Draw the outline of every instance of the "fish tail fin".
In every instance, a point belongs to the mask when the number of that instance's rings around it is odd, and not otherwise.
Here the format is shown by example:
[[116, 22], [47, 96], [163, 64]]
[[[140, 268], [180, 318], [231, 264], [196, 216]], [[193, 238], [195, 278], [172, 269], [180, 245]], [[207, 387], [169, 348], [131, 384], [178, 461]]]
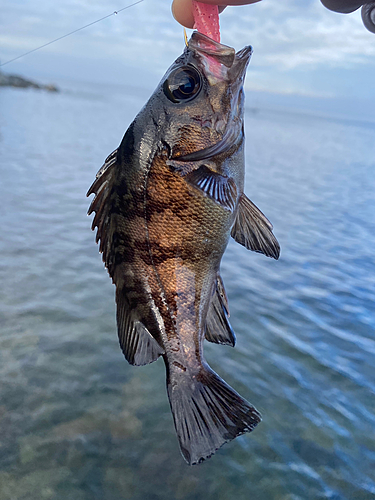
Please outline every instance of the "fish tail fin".
[[209, 366], [205, 365], [194, 378], [188, 372], [174, 367], [169, 374], [167, 384], [168, 394], [181, 451], [184, 458], [191, 465], [199, 463], [212, 455], [225, 443], [246, 432], [250, 432], [262, 420], [259, 412], [219, 377]]

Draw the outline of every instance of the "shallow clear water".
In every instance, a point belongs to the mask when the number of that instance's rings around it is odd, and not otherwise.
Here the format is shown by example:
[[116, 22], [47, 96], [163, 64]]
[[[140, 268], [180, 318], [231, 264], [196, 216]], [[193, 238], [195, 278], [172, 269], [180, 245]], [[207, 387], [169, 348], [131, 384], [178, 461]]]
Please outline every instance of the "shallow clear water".
[[149, 91], [131, 88], [72, 86], [60, 94], [0, 89], [0, 197], [1, 201], [0, 270], [0, 499], [169, 500], [216, 499], [299, 500], [314, 499], [364, 500], [375, 498], [375, 195], [375, 124], [318, 117], [297, 112], [252, 108], [249, 94], [246, 118], [247, 155], [246, 192], [271, 220], [283, 251], [278, 262], [250, 252], [231, 241], [222, 263], [222, 273], [230, 301], [231, 322], [237, 334], [237, 348], [206, 344], [207, 360], [221, 376], [261, 411], [265, 420], [252, 432], [226, 445], [203, 465], [188, 467], [180, 456], [166, 394], [163, 361], [139, 368], [128, 366], [119, 348], [115, 326], [114, 288], [102, 264], [86, 212], [89, 202], [84, 196], [104, 158], [118, 145], [127, 126], [148, 97]]

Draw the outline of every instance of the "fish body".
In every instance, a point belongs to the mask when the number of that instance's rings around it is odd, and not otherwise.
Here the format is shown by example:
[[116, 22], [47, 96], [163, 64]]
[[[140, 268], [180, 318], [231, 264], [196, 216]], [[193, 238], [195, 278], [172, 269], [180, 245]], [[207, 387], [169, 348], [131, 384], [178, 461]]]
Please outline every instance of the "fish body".
[[203, 354], [204, 340], [234, 346], [235, 336], [228, 319], [229, 315], [228, 303], [219, 271], [221, 259], [231, 234], [240, 244], [278, 259], [279, 248], [269, 221], [243, 193], [244, 182], [243, 85], [246, 68], [251, 55], [251, 46], [237, 53], [233, 50], [195, 31], [183, 53], [168, 70], [152, 96], [130, 126], [119, 147], [105, 161], [88, 193], [95, 195], [88, 213], [96, 212], [92, 226], [97, 228], [97, 236], [105, 264], [116, 287], [117, 323], [120, 344], [126, 358], [133, 365], [147, 364], [162, 356], [166, 366], [168, 395], [182, 454], [188, 463], [195, 464], [212, 455], [222, 444], [255, 427], [261, 418], [257, 410], [230, 387], [208, 366]]

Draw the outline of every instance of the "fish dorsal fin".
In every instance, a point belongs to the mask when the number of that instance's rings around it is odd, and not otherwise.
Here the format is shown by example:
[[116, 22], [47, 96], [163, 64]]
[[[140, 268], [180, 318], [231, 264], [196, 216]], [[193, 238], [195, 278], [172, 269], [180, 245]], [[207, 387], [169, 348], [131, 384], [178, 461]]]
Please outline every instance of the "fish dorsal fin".
[[92, 225], [93, 230], [97, 227], [96, 241], [101, 241], [99, 250], [103, 255], [103, 260], [116, 286], [117, 318], [117, 326], [120, 345], [125, 356], [129, 363], [135, 365], [143, 365], [155, 361], [164, 351], [145, 326], [142, 321], [141, 311], [137, 308], [131, 311], [123, 291], [123, 280], [122, 269], [116, 251], [116, 247], [113, 243], [118, 236], [118, 226], [116, 222], [117, 205], [119, 201], [118, 184], [118, 150], [108, 156], [104, 164], [97, 174], [96, 179], [90, 188], [87, 195], [96, 194], [90, 206], [88, 213], [96, 212]]
[[227, 345], [234, 347], [236, 340], [235, 334], [229, 322], [229, 310], [227, 297], [220, 274], [218, 272], [215, 291], [210, 304], [207, 316], [206, 325], [205, 338], [210, 342]]
[[249, 249], [273, 258], [278, 259], [280, 254], [280, 247], [276, 238], [272, 232], [273, 226], [261, 211], [249, 200], [245, 194], [242, 194], [239, 199], [237, 215], [230, 235], [239, 243]]
[[96, 175], [95, 180], [86, 195], [96, 194], [88, 210], [88, 216], [96, 211], [92, 224], [92, 231], [97, 227], [96, 242], [100, 242], [99, 252], [103, 254], [103, 260], [108, 270], [111, 277], [114, 278], [114, 267], [111, 263], [111, 212], [111, 198], [113, 195], [112, 190], [116, 174], [117, 160], [117, 149], [108, 156], [103, 165]]
[[142, 322], [133, 319], [130, 311], [126, 299], [120, 288], [116, 293], [117, 313], [117, 326], [120, 345], [125, 357], [130, 364], [139, 366], [151, 363], [157, 359], [160, 355], [164, 354], [164, 351]]
[[233, 211], [235, 208], [237, 196], [237, 189], [234, 180], [230, 177], [224, 176], [215, 172], [205, 165], [201, 165], [198, 169], [193, 171], [185, 176], [186, 181], [190, 184], [199, 189], [205, 194], [225, 208]]

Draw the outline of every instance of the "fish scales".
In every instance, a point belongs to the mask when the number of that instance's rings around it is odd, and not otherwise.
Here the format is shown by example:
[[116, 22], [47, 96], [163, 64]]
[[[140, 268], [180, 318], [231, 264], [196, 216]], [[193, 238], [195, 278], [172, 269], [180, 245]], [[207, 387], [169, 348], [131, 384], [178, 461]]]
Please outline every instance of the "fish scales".
[[156, 159], [152, 164], [148, 180], [146, 207], [153, 214], [148, 223], [148, 233], [151, 257], [160, 283], [160, 290], [156, 290], [156, 295], [163, 293], [174, 325], [167, 333], [167, 339], [175, 338], [179, 347], [179, 359], [182, 353], [189, 363], [190, 370], [199, 370], [201, 359], [201, 337], [204, 333], [202, 322], [204, 315], [202, 309], [207, 309], [212, 292], [212, 288], [223, 252], [227, 243], [233, 215], [210, 199], [201, 195], [197, 196], [184, 179], [172, 172], [164, 160]]
[[97, 228], [97, 237], [105, 264], [116, 287], [117, 323], [120, 345], [127, 360], [134, 365], [144, 365], [163, 356], [167, 374], [167, 390], [181, 451], [188, 464], [196, 464], [209, 457], [226, 442], [245, 432], [251, 431], [261, 420], [259, 412], [229, 386], [209, 367], [204, 357], [204, 340], [234, 346], [235, 336], [229, 322], [229, 308], [224, 286], [220, 276], [220, 262], [230, 236], [247, 248], [274, 258], [279, 257], [279, 245], [272, 232], [272, 224], [243, 192], [244, 181], [243, 82], [252, 47], [237, 52], [195, 31], [184, 52], [169, 69], [149, 101], [131, 124], [118, 148], [106, 159], [87, 195], [95, 194], [88, 213], [96, 212], [92, 226]]

